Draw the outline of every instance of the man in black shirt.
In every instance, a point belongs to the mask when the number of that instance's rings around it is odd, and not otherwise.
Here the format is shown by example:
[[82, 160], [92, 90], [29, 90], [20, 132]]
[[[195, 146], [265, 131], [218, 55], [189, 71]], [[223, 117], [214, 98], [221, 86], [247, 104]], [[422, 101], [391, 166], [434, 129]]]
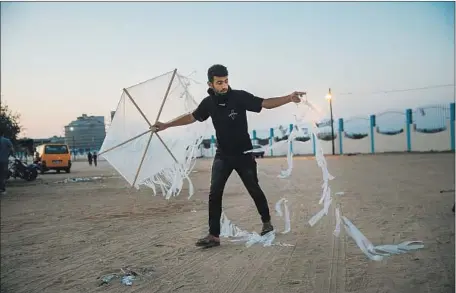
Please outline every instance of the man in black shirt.
[[167, 128], [190, 124], [196, 121], [202, 122], [211, 117], [216, 134], [218, 144], [215, 157], [213, 161], [209, 197], [209, 235], [198, 240], [196, 246], [211, 247], [220, 245], [220, 219], [222, 211], [222, 197], [225, 185], [233, 170], [237, 172], [253, 200], [261, 217], [263, 225], [261, 236], [273, 231], [267, 199], [258, 183], [257, 170], [257, 164], [253, 155], [244, 152], [253, 148], [248, 131], [247, 118], [247, 111], [259, 113], [263, 108], [270, 109], [284, 105], [290, 102], [298, 103], [304, 92], [295, 92], [287, 96], [265, 99], [257, 97], [245, 91], [231, 89], [229, 85], [227, 68], [222, 65], [214, 65], [208, 69], [208, 94], [193, 113], [186, 114], [166, 123], [158, 122], [152, 127], [157, 131], [161, 131]]

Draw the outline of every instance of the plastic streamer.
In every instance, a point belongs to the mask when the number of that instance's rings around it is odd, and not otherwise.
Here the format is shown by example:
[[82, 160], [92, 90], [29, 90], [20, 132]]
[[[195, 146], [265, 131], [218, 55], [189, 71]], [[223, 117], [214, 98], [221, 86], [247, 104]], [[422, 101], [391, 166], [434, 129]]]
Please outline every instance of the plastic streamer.
[[335, 211], [336, 219], [336, 226], [334, 232], [333, 230], [333, 235], [337, 237], [339, 237], [340, 233], [340, 228], [341, 220], [339, 207], [336, 207]]
[[[321, 196], [319, 202], [323, 207], [320, 211], [310, 218], [308, 222], [310, 226], [314, 226], [319, 221], [328, 213], [333, 200], [329, 181], [336, 178], [329, 173], [324, 155], [323, 150], [317, 137], [318, 128], [317, 123], [322, 116], [319, 110], [306, 99], [297, 105], [298, 109], [303, 105], [310, 109], [310, 113], [302, 110], [295, 117], [296, 127], [292, 129], [287, 141], [288, 150], [287, 157], [288, 168], [281, 171], [278, 177], [283, 179], [291, 176], [293, 167], [293, 154], [291, 151], [290, 145], [296, 137], [301, 125], [305, 122], [306, 114], [311, 122], [310, 127], [311, 134], [315, 142], [315, 159], [322, 172], [323, 183]], [[333, 232], [334, 237], [339, 237], [341, 230], [342, 221], [344, 229], [347, 233], [355, 242], [364, 254], [370, 259], [376, 261], [380, 261], [389, 256], [423, 248], [424, 246], [422, 241], [408, 241], [395, 245], [386, 245], [374, 246], [356, 227], [349, 219], [341, 215], [341, 209], [339, 203], [334, 209], [336, 221], [336, 226]], [[265, 152], [276, 147], [274, 145], [262, 147]], [[344, 192], [338, 192], [333, 195], [339, 197], [345, 194]], [[250, 150], [245, 153], [259, 150]]]
[[[408, 241], [397, 245], [375, 246], [357, 229], [355, 225], [351, 223], [349, 219], [344, 216], [341, 216], [341, 211], [338, 205], [335, 209], [336, 225], [333, 235], [338, 238], [340, 231], [341, 219], [343, 220], [345, 232], [351, 237], [366, 256], [372, 260], [379, 261], [390, 255], [404, 253], [409, 251], [423, 248], [424, 246], [421, 241]], [[316, 160], [323, 173], [323, 180], [324, 182], [322, 187], [323, 191], [319, 203], [324, 205], [323, 209], [309, 220], [309, 224], [313, 226], [325, 215], [327, 215], [332, 201], [331, 192], [328, 182], [334, 178], [328, 171], [326, 161], [324, 157], [323, 152], [316, 135], [317, 131], [316, 124], [317, 120], [313, 120], [311, 131], [316, 145]], [[307, 101], [304, 102], [311, 110], [316, 111], [315, 107]], [[334, 195], [337, 196], [341, 196], [345, 194], [343, 192], [339, 192]]]
[[[221, 221], [221, 230], [220, 237], [230, 238], [230, 241], [238, 243], [244, 242], [247, 248], [255, 244], [259, 244], [265, 247], [270, 246], [292, 246], [294, 245], [277, 242], [274, 242], [276, 237], [276, 230], [272, 231], [262, 236], [255, 232], [250, 232], [241, 229], [229, 220], [225, 213], [226, 212], [222, 212]], [[282, 198], [275, 204], [275, 208], [277, 216], [284, 218], [285, 224], [285, 230], [280, 233], [285, 234], [291, 231], [290, 220], [290, 215], [289, 210], [286, 199]], [[282, 210], [282, 205], [284, 208], [284, 213]]]
[[141, 182], [144, 185], [150, 187], [153, 191], [155, 197], [157, 195], [156, 186], [160, 188], [161, 192], [165, 197], [167, 199], [179, 195], [183, 187], [184, 179], [186, 179], [188, 183], [189, 194], [188, 198], [189, 200], [194, 193], [194, 187], [189, 175], [193, 169], [195, 162], [195, 154], [197, 150], [203, 139], [201, 135], [194, 144], [190, 145], [186, 155], [187, 160], [182, 163], [177, 163], [173, 165], [173, 167], [164, 169], [158, 174]]
[[[276, 214], [280, 217], [284, 217], [285, 223], [285, 230], [281, 233], [284, 234], [285, 234], [291, 231], [291, 225], [289, 209], [287, 204], [288, 200], [284, 198], [283, 198], [278, 201], [277, 202], [275, 206]], [[284, 208], [284, 214], [282, 211], [282, 205]]]
[[368, 258], [375, 261], [380, 261], [389, 256], [396, 254], [402, 254], [410, 251], [419, 249], [424, 248], [422, 241], [408, 241], [395, 245], [386, 245], [374, 246], [356, 227], [350, 220], [343, 216], [342, 217], [344, 224], [345, 230], [349, 236], [353, 238], [357, 245]]

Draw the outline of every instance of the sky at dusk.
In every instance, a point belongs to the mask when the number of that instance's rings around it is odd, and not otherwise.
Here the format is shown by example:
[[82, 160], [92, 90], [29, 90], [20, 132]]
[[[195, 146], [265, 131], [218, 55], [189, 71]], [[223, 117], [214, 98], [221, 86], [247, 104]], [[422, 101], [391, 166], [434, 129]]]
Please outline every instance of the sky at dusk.
[[[403, 109], [454, 101], [454, 87], [378, 94], [372, 93], [384, 90], [417, 88], [435, 85], [455, 84], [454, 2], [361, 2], [237, 3], [117, 2], [1, 3], [1, 98], [15, 111], [20, 113], [26, 136], [36, 138], [63, 134], [63, 127], [82, 113], [105, 116], [108, 121], [110, 111], [115, 109], [124, 88], [177, 68], [182, 75], [193, 73], [192, 78], [201, 82], [204, 91], [207, 68], [216, 63], [226, 64], [230, 73], [230, 83], [233, 88], [246, 90], [264, 98], [285, 95], [297, 90], [307, 91], [309, 99], [327, 112], [327, 102], [324, 98], [330, 86], [333, 92], [333, 104], [336, 117], [367, 115], [391, 109]], [[250, 127], [268, 128], [291, 120], [290, 114], [293, 104], [278, 109], [266, 110], [259, 115], [251, 115]], [[202, 90], [194, 97], [199, 101], [205, 97]]]

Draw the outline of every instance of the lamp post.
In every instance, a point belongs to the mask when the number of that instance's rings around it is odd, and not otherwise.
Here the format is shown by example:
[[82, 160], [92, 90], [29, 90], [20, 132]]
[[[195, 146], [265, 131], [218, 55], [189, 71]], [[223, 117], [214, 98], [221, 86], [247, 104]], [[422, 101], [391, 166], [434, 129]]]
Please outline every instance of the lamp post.
[[73, 160], [75, 160], [75, 139], [74, 134], [73, 130], [74, 132], [74, 127], [70, 127], [69, 129], [72, 134], [72, 144], [73, 156]]
[[332, 98], [331, 89], [330, 87], [327, 96], [326, 94], [326, 98], [329, 102], [330, 110], [330, 115], [331, 131], [331, 135], [332, 151], [332, 155], [335, 155], [334, 135], [333, 115], [332, 104]]

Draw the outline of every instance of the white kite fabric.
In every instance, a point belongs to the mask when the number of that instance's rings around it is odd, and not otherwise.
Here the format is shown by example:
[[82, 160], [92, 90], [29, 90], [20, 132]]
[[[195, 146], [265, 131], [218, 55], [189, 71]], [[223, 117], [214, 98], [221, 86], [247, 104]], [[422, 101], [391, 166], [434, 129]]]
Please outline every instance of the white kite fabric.
[[183, 187], [184, 181], [188, 181], [189, 187], [189, 197], [193, 196], [194, 190], [189, 174], [195, 163], [196, 154], [203, 139], [203, 133], [207, 123], [202, 123], [167, 129], [168, 130], [158, 133], [154, 132], [153, 126], [156, 121], [168, 121], [180, 115], [189, 113], [197, 107], [197, 103], [189, 91], [190, 81], [175, 70], [144, 82], [124, 89], [113, 119], [99, 153], [128, 181], [126, 182], [138, 189], [142, 185], [150, 187], [156, 196], [158, 188], [164, 196], [168, 199], [179, 194]]
[[[291, 176], [293, 167], [293, 154], [290, 147], [292, 141], [296, 138], [299, 131], [303, 129], [302, 125], [311, 125], [310, 132], [315, 142], [315, 158], [318, 165], [322, 171], [323, 182], [322, 187], [322, 193], [318, 204], [323, 204], [323, 208], [308, 221], [309, 225], [313, 226], [324, 216], [328, 214], [333, 198], [329, 182], [335, 178], [329, 173], [324, 155], [318, 139], [314, 139], [317, 137], [317, 122], [321, 120], [322, 116], [316, 107], [305, 99], [297, 105], [299, 112], [295, 116], [295, 125], [288, 137], [287, 144], [288, 149], [287, 158], [288, 166], [287, 170], [282, 170], [278, 177], [283, 179]], [[341, 215], [341, 211], [340, 204], [337, 204], [334, 210], [336, 219], [336, 226], [333, 235], [339, 237], [341, 228], [340, 227], [342, 222], [345, 230], [349, 236], [353, 238], [357, 245], [368, 258], [375, 261], [380, 261], [388, 256], [405, 253], [409, 251], [424, 248], [423, 241], [408, 241], [395, 245], [384, 245], [374, 246], [356, 227], [349, 219]], [[344, 195], [344, 192], [336, 192], [333, 197], [339, 197]], [[264, 147], [263, 150], [267, 152], [276, 146]], [[249, 151], [247, 152], [257, 151], [259, 149]]]

